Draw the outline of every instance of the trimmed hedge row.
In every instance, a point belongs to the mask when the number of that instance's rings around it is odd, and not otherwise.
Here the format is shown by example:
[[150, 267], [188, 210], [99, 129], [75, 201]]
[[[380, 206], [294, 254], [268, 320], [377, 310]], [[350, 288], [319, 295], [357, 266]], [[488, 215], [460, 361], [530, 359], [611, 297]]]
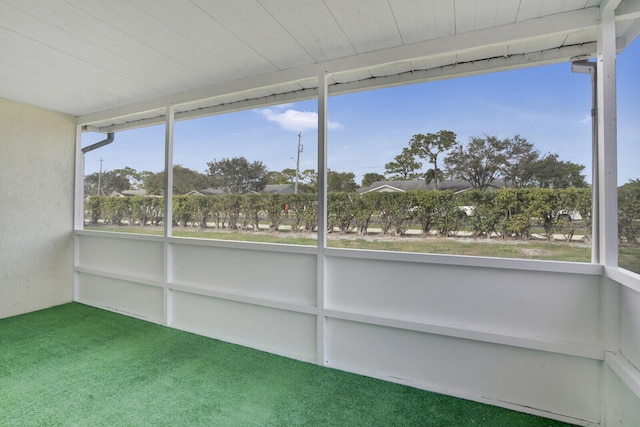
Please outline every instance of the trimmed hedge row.
[[[559, 235], [569, 242], [580, 227], [586, 240], [591, 234], [591, 190], [572, 188], [557, 190], [533, 188], [520, 189], [502, 189], [494, 191], [471, 191], [458, 194], [448, 191], [426, 191], [365, 193], [329, 193], [327, 227], [332, 232], [367, 234], [372, 228], [384, 234], [400, 236], [405, 234], [410, 227], [418, 225], [424, 235], [455, 236], [463, 229], [473, 237], [495, 237], [521, 239], [530, 239], [534, 233], [533, 229], [550, 240]], [[173, 226], [241, 230], [257, 230], [261, 227], [275, 232], [284, 224], [293, 231], [315, 231], [317, 227], [317, 202], [315, 194], [280, 195], [276, 194], [244, 194], [213, 196], [173, 196]], [[163, 197], [124, 197], [90, 196], [85, 203], [86, 216], [88, 224], [160, 225], [163, 221]], [[622, 204], [635, 212], [621, 212], [622, 217], [633, 219], [620, 223], [620, 237], [626, 243], [637, 243], [640, 238], [640, 226], [637, 215], [640, 200]]]

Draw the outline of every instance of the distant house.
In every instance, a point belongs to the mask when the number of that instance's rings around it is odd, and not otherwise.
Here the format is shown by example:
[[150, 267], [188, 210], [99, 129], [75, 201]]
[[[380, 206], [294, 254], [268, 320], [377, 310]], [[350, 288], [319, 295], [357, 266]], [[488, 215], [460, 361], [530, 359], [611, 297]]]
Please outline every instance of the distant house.
[[211, 187], [207, 188], [199, 191], [193, 190], [186, 194], [187, 195], [220, 195], [227, 194], [225, 191], [217, 188]]
[[203, 196], [204, 194], [202, 192], [195, 190], [188, 191], [190, 192], [183, 194], [186, 196]]
[[[404, 192], [416, 190], [423, 190], [427, 191], [436, 189], [434, 182], [428, 184], [423, 180], [403, 180], [401, 181], [377, 181], [366, 187], [359, 189], [358, 192], [362, 194], [373, 192]], [[459, 193], [470, 190], [473, 188], [469, 182], [462, 180], [446, 180], [438, 182], [438, 190], [450, 190], [455, 193]], [[501, 188], [505, 187], [505, 182], [501, 179], [497, 179], [489, 186], [489, 190]]]
[[358, 189], [359, 193], [363, 194], [371, 192], [403, 192], [415, 190], [429, 190], [424, 180], [405, 180], [399, 181], [378, 181], [374, 182], [368, 186]]
[[142, 189], [137, 189], [139, 190], [124, 190], [120, 192], [113, 191], [110, 195], [112, 197], [125, 197], [142, 196], [146, 196], [147, 194], [146, 190]]
[[290, 184], [267, 184], [264, 188], [260, 193], [279, 194], [294, 194], [295, 190], [294, 185]]
[[[280, 194], [294, 194], [295, 190], [294, 186], [291, 184], [270, 184], [265, 186], [263, 190], [259, 192], [250, 191], [250, 193], [257, 193]], [[212, 195], [221, 195], [228, 194], [227, 192], [218, 188], [211, 187], [201, 190], [192, 190], [184, 195], [203, 195], [207, 196]]]

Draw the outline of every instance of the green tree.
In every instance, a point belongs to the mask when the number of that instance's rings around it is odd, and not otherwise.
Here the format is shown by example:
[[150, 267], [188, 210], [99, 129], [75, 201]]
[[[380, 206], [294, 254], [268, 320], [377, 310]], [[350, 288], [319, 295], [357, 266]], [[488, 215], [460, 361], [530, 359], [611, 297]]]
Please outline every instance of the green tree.
[[84, 196], [97, 196], [101, 194], [98, 187], [100, 180], [99, 173], [98, 172], [87, 175], [85, 175], [84, 180]]
[[[298, 175], [298, 193], [315, 193], [317, 190], [317, 175], [315, 170], [311, 169], [305, 169], [307, 170], [300, 171]], [[280, 171], [270, 171], [267, 175], [267, 184], [295, 184], [295, 176], [296, 172], [295, 169], [287, 168]]]
[[327, 173], [327, 192], [352, 192], [356, 191], [358, 187], [355, 181], [355, 177], [354, 173], [350, 172], [338, 172], [329, 170]]
[[317, 193], [317, 174], [315, 170], [311, 169], [306, 169], [301, 171], [299, 175], [299, 192], [308, 193]]
[[281, 171], [269, 171], [267, 174], [267, 184], [294, 184], [295, 180], [296, 170], [292, 168], [286, 168]]
[[534, 145], [518, 135], [515, 135], [513, 138], [505, 140], [506, 145], [505, 162], [503, 173], [505, 180], [509, 182], [512, 187], [519, 188], [525, 187], [534, 183], [534, 179], [540, 156], [539, 151], [535, 149]]
[[618, 226], [620, 243], [631, 245], [636, 244], [640, 241], [640, 179], [634, 179], [623, 185], [618, 188]]
[[432, 172], [424, 177], [434, 182], [435, 188], [438, 189], [438, 182], [442, 176], [439, 172], [438, 165], [438, 159], [439, 155], [446, 152], [452, 148], [457, 144], [455, 132], [444, 130], [440, 130], [438, 133], [416, 134], [409, 140], [410, 153], [420, 158], [428, 161], [433, 167], [429, 170]]
[[[182, 195], [194, 190], [201, 190], [208, 186], [207, 177], [199, 172], [176, 164], [173, 168], [173, 195]], [[143, 186], [147, 194], [158, 195], [164, 194], [164, 187], [165, 173], [163, 171], [158, 173], [146, 172], [143, 179]]]
[[268, 181], [267, 170], [265, 165], [259, 161], [255, 161], [251, 163], [244, 157], [235, 157], [233, 158], [224, 158], [219, 161], [215, 159], [211, 162], [207, 162], [208, 170], [208, 178], [210, 185], [231, 194], [239, 194], [254, 191], [259, 192], [264, 188]]
[[582, 172], [585, 166], [568, 161], [560, 161], [557, 154], [548, 154], [548, 155], [534, 163], [532, 180], [540, 187], [545, 188], [549, 188], [588, 187]]
[[377, 173], [366, 173], [365, 175], [364, 173], [361, 183], [361, 187], [367, 187], [373, 183], [377, 181], [383, 181], [385, 178], [385, 176]]
[[505, 167], [509, 145], [507, 140], [501, 140], [494, 136], [485, 136], [484, 138], [476, 137], [471, 137], [470, 142], [465, 146], [459, 145], [452, 150], [444, 160], [447, 169], [450, 174], [456, 178], [467, 181], [473, 188], [483, 190], [501, 176]]
[[96, 172], [85, 176], [84, 183], [85, 195], [109, 195], [115, 192], [120, 192], [134, 188], [137, 184], [136, 180], [138, 176], [137, 172], [128, 166], [122, 169], [117, 169], [110, 171]]
[[164, 171], [155, 173], [153, 172], [146, 172], [143, 179], [143, 186], [147, 193], [151, 195], [164, 195], [164, 183], [165, 175]]
[[394, 161], [385, 164], [385, 174], [389, 176], [392, 180], [405, 180], [414, 179], [420, 177], [419, 171], [422, 166], [422, 163], [415, 160], [414, 155], [408, 147], [404, 147], [400, 155], [395, 156]]
[[429, 169], [428, 169], [424, 176], [425, 178], [425, 182], [428, 184], [432, 182], [436, 182], [435, 186], [437, 190], [437, 182], [439, 181], [443, 181], [445, 176], [442, 170], [437, 170], [437, 171], [431, 168]]

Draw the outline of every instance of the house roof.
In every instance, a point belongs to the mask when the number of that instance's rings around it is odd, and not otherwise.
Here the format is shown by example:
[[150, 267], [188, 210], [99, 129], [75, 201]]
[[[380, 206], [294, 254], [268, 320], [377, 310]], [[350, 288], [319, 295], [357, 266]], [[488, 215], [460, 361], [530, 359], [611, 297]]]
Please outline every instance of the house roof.
[[[290, 184], [270, 184], [265, 186], [263, 190], [259, 192], [262, 193], [292, 194], [294, 193], [294, 186]], [[220, 195], [227, 194], [224, 190], [212, 187], [211, 187], [198, 191], [194, 190], [186, 194], [188, 195]]]
[[[361, 193], [388, 191], [402, 192], [416, 190], [435, 190], [437, 186], [432, 182], [426, 184], [425, 180], [402, 180], [400, 181], [377, 181], [368, 186], [357, 190]], [[465, 191], [472, 188], [471, 184], [463, 180], [456, 179], [452, 180], [446, 180], [438, 182], [438, 190], [450, 190], [456, 192]], [[488, 187], [495, 188], [500, 188], [505, 187], [505, 182], [501, 179], [497, 179]]]
[[110, 196], [115, 197], [123, 197], [142, 196], [146, 196], [147, 192], [143, 189], [140, 189], [136, 190], [124, 190], [120, 192], [113, 191], [110, 195]]
[[416, 190], [420, 189], [423, 190], [427, 190], [428, 188], [424, 180], [401, 180], [396, 181], [378, 181], [374, 182], [368, 186], [357, 190], [361, 193], [376, 192], [386, 191], [394, 192], [402, 192]]
[[296, 188], [291, 184], [269, 184], [264, 187], [264, 189], [260, 192], [263, 193], [287, 194], [293, 194]]
[[176, 119], [315, 97], [318, 74], [328, 73], [329, 93], [342, 93], [369, 88], [555, 62], [594, 57], [602, 10], [615, 11], [618, 49], [627, 46], [640, 32], [640, 0], [489, 1], [465, 0], [322, 0], [240, 1], [180, 0], [163, 2], [116, 0], [0, 0], [0, 97], [78, 116], [78, 123], [103, 132], [160, 122], [168, 104], [175, 107]]
[[211, 187], [207, 188], [196, 192], [202, 195], [220, 195], [227, 194], [225, 191], [217, 188]]

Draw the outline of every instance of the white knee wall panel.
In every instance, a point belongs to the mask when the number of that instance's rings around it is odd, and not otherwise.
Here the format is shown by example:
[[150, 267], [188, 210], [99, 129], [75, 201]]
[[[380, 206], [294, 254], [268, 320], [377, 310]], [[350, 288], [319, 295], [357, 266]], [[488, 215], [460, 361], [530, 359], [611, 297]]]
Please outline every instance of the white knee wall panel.
[[194, 294], [172, 290], [171, 301], [171, 315], [173, 327], [229, 342], [238, 344], [305, 361], [314, 361], [316, 352], [316, 316], [308, 314]]
[[172, 244], [172, 264], [170, 282], [178, 284], [192, 286], [208, 290], [246, 295], [284, 302], [316, 306], [316, 257], [312, 254], [294, 252], [295, 248], [286, 252], [209, 246], [192, 246], [181, 244]]
[[533, 339], [598, 347], [600, 340], [600, 277], [595, 275], [525, 270], [442, 265], [421, 263], [330, 257], [328, 261], [327, 308], [347, 312], [422, 323], [488, 332]]
[[540, 410], [557, 418], [573, 422], [578, 420], [597, 421], [599, 417], [599, 388], [601, 361], [590, 359], [484, 342], [335, 319], [328, 319], [327, 324], [327, 365], [335, 368], [398, 382], [433, 391], [506, 407], [526, 412], [541, 414]]
[[125, 314], [156, 323], [162, 323], [164, 318], [164, 304], [163, 289], [159, 287], [116, 278], [80, 273], [76, 273], [80, 284], [76, 300], [85, 304]]

